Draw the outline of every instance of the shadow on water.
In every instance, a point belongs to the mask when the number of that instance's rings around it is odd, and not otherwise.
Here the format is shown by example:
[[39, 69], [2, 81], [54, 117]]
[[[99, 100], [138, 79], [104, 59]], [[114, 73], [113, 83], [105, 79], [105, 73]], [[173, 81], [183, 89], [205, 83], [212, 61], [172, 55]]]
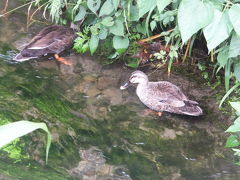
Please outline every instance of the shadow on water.
[[[86, 180], [95, 179], [148, 180], [163, 179], [172, 180], [192, 179], [196, 180], [209, 179], [239, 179], [240, 169], [231, 162], [231, 154], [228, 149], [224, 149], [226, 122], [226, 117], [216, 110], [217, 105], [213, 98], [215, 92], [199, 85], [193, 78], [189, 79], [177, 73], [172, 75], [169, 80], [163, 72], [154, 72], [149, 79], [158, 80], [168, 80], [179, 86], [194, 100], [199, 101], [205, 112], [204, 116], [195, 118], [164, 113], [162, 117], [146, 116], [142, 113], [145, 107], [140, 103], [135, 94], [133, 87], [126, 91], [120, 92], [119, 87], [131, 71], [115, 65], [101, 67], [98, 59], [86, 55], [80, 56], [71, 52], [65, 57], [73, 62], [73, 66], [58, 64], [53, 60], [34, 61], [18, 64], [9, 63], [19, 43], [24, 41], [28, 35], [23, 31], [15, 32], [10, 28], [15, 27], [23, 27], [24, 23], [14, 24], [16, 15], [10, 15], [9, 21], [0, 23], [7, 23], [5, 27], [1, 26], [0, 47], [0, 114], [1, 124], [24, 119], [39, 122], [46, 122], [53, 136], [53, 141], [50, 151], [49, 164], [44, 166], [45, 137], [42, 131], [34, 132], [0, 151], [0, 178], [5, 179], [82, 179]], [[8, 36], [1, 37], [9, 28], [12, 33]], [[30, 37], [34, 31], [30, 29]], [[21, 38], [12, 38], [12, 36]]]

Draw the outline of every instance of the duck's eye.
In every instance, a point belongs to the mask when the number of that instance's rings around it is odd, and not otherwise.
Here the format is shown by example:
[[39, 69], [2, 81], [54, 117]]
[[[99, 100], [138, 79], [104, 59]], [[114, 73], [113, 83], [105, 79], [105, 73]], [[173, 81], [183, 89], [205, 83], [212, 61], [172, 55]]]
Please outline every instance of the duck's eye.
[[137, 83], [137, 81], [138, 77], [136, 76], [131, 76], [129, 80], [131, 83]]
[[131, 79], [132, 80], [137, 77], [135, 76], [131, 76], [129, 80], [131, 83]]

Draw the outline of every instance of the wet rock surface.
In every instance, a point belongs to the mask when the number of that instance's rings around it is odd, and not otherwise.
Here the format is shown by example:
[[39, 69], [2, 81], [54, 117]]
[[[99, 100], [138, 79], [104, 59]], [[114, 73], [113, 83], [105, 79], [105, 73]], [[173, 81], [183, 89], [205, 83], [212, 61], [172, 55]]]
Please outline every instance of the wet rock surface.
[[81, 159], [81, 160], [78, 165], [78, 166], [70, 170], [69, 171], [70, 174], [75, 177], [82, 180], [106, 180], [110, 179], [119, 180], [131, 180], [130, 176], [126, 173], [126, 169], [122, 166], [114, 166], [107, 164], [105, 158], [103, 154], [99, 149], [95, 147], [92, 147], [88, 149], [81, 149], [79, 152]]

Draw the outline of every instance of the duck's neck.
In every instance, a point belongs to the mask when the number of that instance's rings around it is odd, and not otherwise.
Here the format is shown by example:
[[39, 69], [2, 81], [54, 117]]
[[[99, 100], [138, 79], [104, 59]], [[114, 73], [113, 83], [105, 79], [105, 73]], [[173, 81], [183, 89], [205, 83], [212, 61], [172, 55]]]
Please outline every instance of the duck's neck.
[[139, 94], [143, 93], [146, 89], [148, 85], [148, 80], [147, 82], [143, 82], [138, 84], [136, 89], [136, 93], [138, 94], [141, 93]]

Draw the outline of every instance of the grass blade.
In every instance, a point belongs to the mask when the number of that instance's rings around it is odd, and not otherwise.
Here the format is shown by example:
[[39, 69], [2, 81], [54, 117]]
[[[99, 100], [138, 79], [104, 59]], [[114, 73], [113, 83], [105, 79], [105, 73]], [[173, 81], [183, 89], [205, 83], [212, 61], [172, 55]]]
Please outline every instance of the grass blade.
[[1, 148], [14, 140], [29, 133], [30, 133], [35, 130], [40, 129], [44, 130], [48, 135], [47, 139], [46, 154], [46, 162], [47, 164], [49, 149], [50, 149], [51, 141], [51, 135], [45, 123], [41, 123], [26, 121], [22, 120], [24, 121], [19, 121], [15, 122], [0, 126], [0, 148]]

